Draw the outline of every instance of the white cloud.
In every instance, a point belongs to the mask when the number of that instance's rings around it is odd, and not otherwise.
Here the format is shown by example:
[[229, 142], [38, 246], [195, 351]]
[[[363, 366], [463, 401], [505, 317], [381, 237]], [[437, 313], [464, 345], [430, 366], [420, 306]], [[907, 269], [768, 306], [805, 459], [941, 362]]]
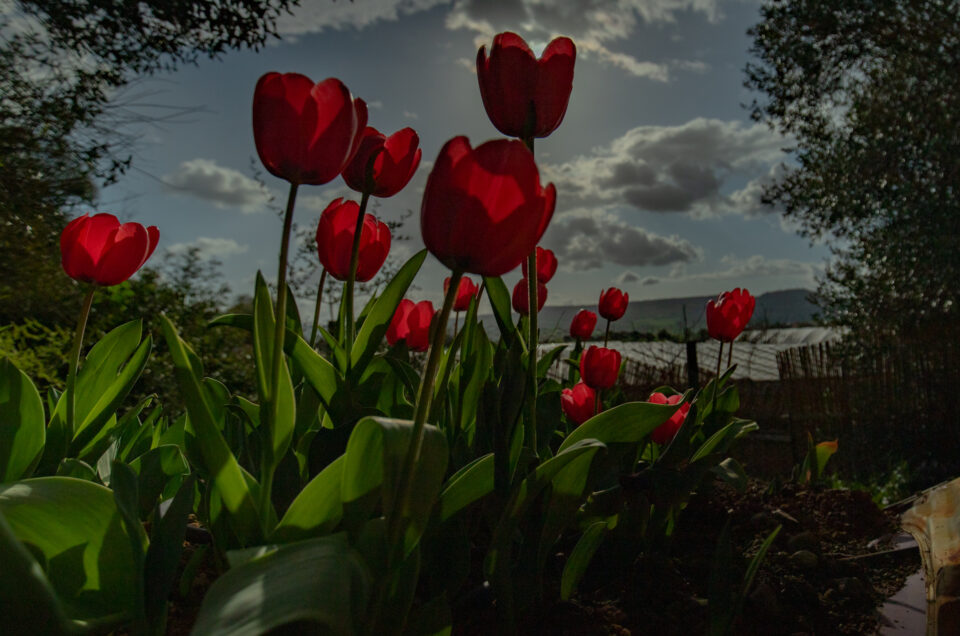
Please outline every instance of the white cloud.
[[446, 4], [449, 0], [356, 0], [352, 2], [348, 0], [304, 2], [294, 8], [292, 14], [282, 16], [277, 22], [278, 33], [287, 38], [313, 33], [319, 33], [329, 29], [340, 30], [351, 28], [359, 30], [383, 21], [396, 21], [404, 16], [427, 10], [441, 4]]
[[265, 210], [269, 199], [269, 194], [262, 185], [255, 180], [234, 169], [218, 165], [213, 159], [196, 158], [181, 163], [176, 171], [164, 176], [165, 183], [174, 190], [212, 203], [220, 208], [238, 208], [244, 213], [252, 213]]
[[702, 251], [688, 241], [677, 236], [661, 236], [627, 223], [614, 214], [603, 209], [579, 209], [554, 218], [544, 240], [544, 244], [555, 252], [562, 268], [568, 271], [598, 269], [609, 263], [631, 267], [658, 266], [698, 261], [702, 258]]
[[[624, 205], [651, 212], [684, 212], [700, 217], [732, 213], [755, 215], [765, 210], [758, 199], [762, 187], [777, 174], [777, 167], [784, 158], [785, 139], [762, 125], [712, 119], [697, 118], [679, 126], [643, 126], [632, 129], [608, 145], [595, 148], [592, 153], [561, 164], [544, 164], [541, 169], [546, 179], [554, 182], [560, 192], [579, 199], [581, 204]], [[729, 194], [731, 182], [749, 180], [746, 186]]]
[[167, 248], [169, 252], [175, 254], [184, 253], [195, 247], [203, 258], [221, 258], [246, 253], [250, 246], [240, 244], [233, 239], [204, 237], [199, 237], [195, 240], [188, 243], [177, 243], [172, 245]]

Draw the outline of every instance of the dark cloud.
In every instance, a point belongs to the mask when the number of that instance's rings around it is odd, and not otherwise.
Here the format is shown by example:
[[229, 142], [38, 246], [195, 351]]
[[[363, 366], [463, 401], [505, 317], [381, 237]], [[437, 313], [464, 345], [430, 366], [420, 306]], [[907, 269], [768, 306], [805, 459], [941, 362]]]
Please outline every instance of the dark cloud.
[[[678, 126], [643, 126], [630, 130], [609, 145], [595, 149], [590, 156], [582, 156], [561, 164], [545, 165], [544, 172], [566, 196], [580, 200], [582, 205], [606, 205], [622, 203], [644, 211], [690, 213], [696, 216], [736, 213], [754, 216], [764, 209], [759, 200], [763, 187], [775, 174], [784, 158], [781, 148], [785, 143], [784, 138], [760, 125], [747, 125], [740, 122], [698, 118]], [[730, 185], [738, 182], [747, 184], [736, 191]]]
[[547, 236], [546, 242], [555, 252], [562, 266], [568, 270], [597, 269], [608, 263], [631, 267], [648, 266], [658, 266], [695, 261], [701, 259], [701, 251], [688, 241], [676, 236], [662, 236], [628, 224], [613, 215], [600, 211], [594, 211], [566, 216], [555, 220]]

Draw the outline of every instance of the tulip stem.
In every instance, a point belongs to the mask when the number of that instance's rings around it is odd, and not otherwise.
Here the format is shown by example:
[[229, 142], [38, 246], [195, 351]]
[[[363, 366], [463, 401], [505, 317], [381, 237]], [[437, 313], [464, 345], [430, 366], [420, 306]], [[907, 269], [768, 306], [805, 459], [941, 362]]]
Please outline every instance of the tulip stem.
[[371, 192], [365, 189], [362, 195], [353, 240], [349, 275], [346, 282], [345, 316], [347, 339], [344, 348], [349, 352], [352, 348], [355, 337], [354, 310], [354, 285], [357, 273], [359, 260], [359, 251], [366, 208]]
[[[284, 362], [284, 346], [286, 326], [287, 284], [287, 263], [291, 230], [296, 197], [299, 183], [291, 182], [284, 218], [277, 279], [277, 302], [275, 312], [274, 338], [271, 365], [270, 384], [268, 389], [269, 407], [268, 432], [276, 429], [279, 416], [279, 389], [281, 366]], [[268, 441], [265, 446], [264, 457], [270, 457], [271, 461], [263, 462], [261, 469], [261, 483], [260, 512], [265, 524], [270, 518], [272, 481], [275, 468], [281, 458], [272, 457], [272, 448], [266, 449], [272, 442]]]
[[399, 482], [392, 510], [388, 511], [388, 549], [394, 550], [403, 532], [403, 515], [410, 497], [413, 481], [412, 474], [419, 461], [424, 436], [423, 431], [426, 418], [429, 412], [434, 391], [435, 378], [444, 347], [446, 336], [446, 327], [457, 293], [458, 288], [463, 272], [454, 270], [439, 317], [435, 325], [426, 367], [419, 387], [414, 418], [414, 424], [410, 442], [399, 478]]
[[[537, 364], [539, 339], [538, 330], [538, 308], [539, 302], [537, 260], [537, 249], [535, 245], [528, 258], [528, 293], [529, 313], [528, 313], [530, 341], [529, 358], [529, 387], [530, 397], [527, 427], [525, 434], [526, 438], [529, 442], [534, 458], [538, 457], [537, 430], [536, 419], [538, 384]], [[532, 137], [528, 145], [532, 150]]]
[[717, 395], [719, 391], [719, 382], [721, 369], [723, 341], [718, 341], [719, 343], [718, 358], [716, 374], [714, 382], [713, 403], [712, 410], [715, 414], [717, 401]]
[[323, 292], [328, 269], [323, 268], [320, 279], [317, 293], [310, 344], [311, 348], [315, 348], [319, 324], [319, 317]]
[[606, 324], [604, 340], [604, 348], [608, 347], [608, 342], [609, 336], [611, 319], [607, 319]]
[[67, 405], [67, 428], [70, 440], [75, 432], [75, 415], [76, 401], [75, 390], [81, 349], [85, 331], [96, 287], [91, 284], [84, 298], [80, 317], [77, 324], [71, 355], [66, 389], [68, 394]]

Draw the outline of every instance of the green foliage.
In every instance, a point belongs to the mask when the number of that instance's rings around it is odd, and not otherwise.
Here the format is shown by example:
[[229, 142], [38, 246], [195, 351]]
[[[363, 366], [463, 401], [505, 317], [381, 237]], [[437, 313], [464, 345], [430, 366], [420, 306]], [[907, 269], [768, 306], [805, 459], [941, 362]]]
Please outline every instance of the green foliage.
[[787, 218], [799, 223], [807, 237], [829, 241], [836, 257], [818, 291], [827, 320], [851, 328], [851, 337], [863, 346], [880, 335], [902, 337], [955, 322], [960, 308], [960, 227], [956, 222], [960, 207], [955, 185], [960, 163], [957, 115], [960, 110], [960, 76], [955, 72], [960, 58], [960, 8], [956, 3], [852, 1], [848, 2], [771, 0], [761, 8], [762, 21], [751, 29], [755, 61], [747, 65], [747, 86], [764, 94], [752, 107], [753, 117], [794, 138], [793, 163], [766, 191], [763, 199], [782, 208]]
[[0, 357], [8, 358], [19, 369], [29, 376], [38, 386], [38, 392], [45, 393], [49, 386], [62, 390], [65, 384], [68, 355], [72, 341], [73, 335], [70, 329], [60, 325], [48, 326], [38, 320], [29, 318], [17, 323], [11, 323], [0, 327]]

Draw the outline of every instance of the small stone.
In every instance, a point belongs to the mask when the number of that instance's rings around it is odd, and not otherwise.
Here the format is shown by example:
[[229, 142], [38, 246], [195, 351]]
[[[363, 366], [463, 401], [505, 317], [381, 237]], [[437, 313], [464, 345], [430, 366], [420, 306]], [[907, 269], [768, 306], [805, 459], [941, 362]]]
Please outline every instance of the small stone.
[[818, 558], [816, 554], [808, 550], [798, 550], [791, 555], [790, 560], [799, 568], [807, 570], [816, 568], [818, 564]]
[[804, 550], [816, 553], [820, 551], [820, 543], [818, 537], [813, 532], [805, 531], [792, 535], [789, 539], [787, 544], [790, 551], [797, 551]]

